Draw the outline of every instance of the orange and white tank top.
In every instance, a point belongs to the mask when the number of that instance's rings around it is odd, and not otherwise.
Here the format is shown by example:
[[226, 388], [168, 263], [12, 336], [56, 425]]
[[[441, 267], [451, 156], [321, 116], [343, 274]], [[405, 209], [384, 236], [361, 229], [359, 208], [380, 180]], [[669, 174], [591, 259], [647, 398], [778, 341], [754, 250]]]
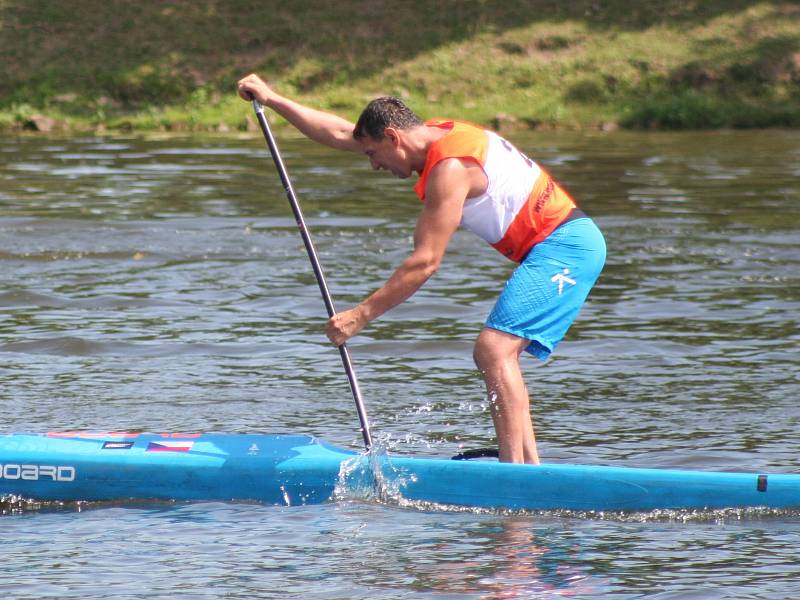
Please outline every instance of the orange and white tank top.
[[574, 200], [537, 164], [496, 133], [465, 122], [442, 120], [430, 120], [425, 125], [447, 129], [449, 133], [429, 146], [425, 165], [414, 190], [423, 202], [428, 177], [434, 166], [444, 159], [453, 158], [473, 160], [480, 165], [488, 179], [487, 190], [479, 196], [467, 198], [464, 204], [461, 225], [485, 240], [511, 260], [521, 262], [534, 245], [542, 241], [562, 223], [576, 206]]

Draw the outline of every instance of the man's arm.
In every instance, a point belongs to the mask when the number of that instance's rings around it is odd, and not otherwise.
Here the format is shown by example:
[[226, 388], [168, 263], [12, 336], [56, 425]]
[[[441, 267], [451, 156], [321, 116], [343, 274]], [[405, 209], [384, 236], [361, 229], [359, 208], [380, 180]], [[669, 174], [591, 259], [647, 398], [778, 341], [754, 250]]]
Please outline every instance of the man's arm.
[[337, 314], [328, 321], [326, 333], [330, 340], [338, 346], [359, 332], [368, 323], [412, 296], [437, 270], [444, 256], [447, 245], [460, 223], [464, 201], [468, 196], [471, 184], [468, 169], [480, 167], [455, 159], [447, 159], [436, 165], [430, 174], [426, 188], [426, 198], [415, 231], [413, 252], [398, 268], [383, 286], [354, 308]]
[[280, 95], [271, 88], [257, 75], [251, 74], [242, 79], [238, 83], [238, 93], [243, 99], [248, 100], [256, 99], [263, 105], [268, 107], [277, 112], [311, 140], [336, 149], [355, 152], [361, 152], [360, 146], [353, 136], [354, 124], [347, 120], [336, 115], [308, 107]]

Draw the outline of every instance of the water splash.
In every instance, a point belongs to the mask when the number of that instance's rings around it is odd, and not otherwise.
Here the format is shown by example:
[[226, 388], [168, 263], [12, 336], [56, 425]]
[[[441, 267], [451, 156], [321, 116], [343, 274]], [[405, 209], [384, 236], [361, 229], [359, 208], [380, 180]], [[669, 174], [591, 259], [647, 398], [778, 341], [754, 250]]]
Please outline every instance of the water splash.
[[366, 454], [360, 454], [342, 462], [333, 495], [334, 501], [353, 501], [372, 502], [389, 506], [402, 506], [406, 501], [402, 495], [402, 489], [409, 483], [415, 481], [415, 476], [404, 472], [392, 466], [388, 450], [397, 445], [389, 435], [382, 435], [373, 442], [372, 450]]

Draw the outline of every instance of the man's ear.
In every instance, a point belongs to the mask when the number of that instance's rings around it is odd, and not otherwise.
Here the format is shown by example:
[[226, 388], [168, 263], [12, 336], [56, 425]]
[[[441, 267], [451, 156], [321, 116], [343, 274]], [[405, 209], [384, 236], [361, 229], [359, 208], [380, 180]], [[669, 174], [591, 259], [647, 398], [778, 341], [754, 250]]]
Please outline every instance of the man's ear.
[[384, 130], [384, 136], [390, 140], [394, 147], [398, 146], [400, 142], [400, 133], [398, 129], [393, 127], [386, 127]]

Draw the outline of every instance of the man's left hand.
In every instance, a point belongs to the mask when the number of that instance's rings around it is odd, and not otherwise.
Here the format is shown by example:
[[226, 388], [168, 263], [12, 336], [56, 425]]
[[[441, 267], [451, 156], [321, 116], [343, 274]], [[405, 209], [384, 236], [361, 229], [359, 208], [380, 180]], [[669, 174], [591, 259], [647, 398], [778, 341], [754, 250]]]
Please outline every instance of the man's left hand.
[[325, 332], [330, 341], [338, 347], [345, 343], [348, 339], [356, 335], [363, 329], [367, 322], [360, 307], [356, 307], [336, 314], [327, 322]]

